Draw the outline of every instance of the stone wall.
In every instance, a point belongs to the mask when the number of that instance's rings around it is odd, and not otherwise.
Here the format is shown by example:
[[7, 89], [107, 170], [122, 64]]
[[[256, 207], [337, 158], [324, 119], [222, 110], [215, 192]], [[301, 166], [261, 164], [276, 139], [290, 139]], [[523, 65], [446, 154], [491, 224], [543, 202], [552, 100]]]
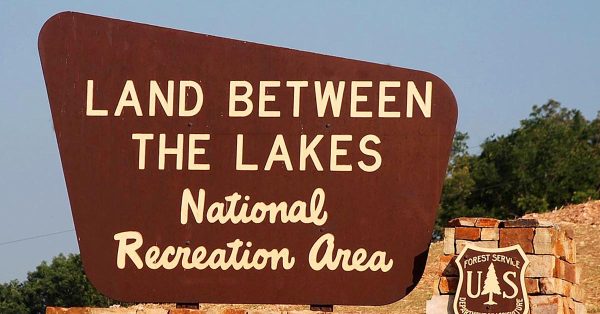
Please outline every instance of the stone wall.
[[476, 246], [490, 248], [508, 247], [517, 244], [521, 246], [530, 261], [525, 273], [526, 277], [525, 282], [530, 302], [530, 314], [555, 313], [586, 313], [584, 303], [584, 294], [579, 284], [581, 271], [576, 262], [576, 248], [572, 230], [561, 228], [549, 222], [533, 219], [523, 219], [502, 221], [488, 218], [458, 218], [449, 222], [449, 226], [444, 231], [443, 255], [439, 259], [439, 276], [434, 285], [434, 295], [431, 300], [427, 301], [427, 314], [453, 313], [452, 306], [453, 299], [458, 283], [458, 270], [454, 260], [468, 242]]
[[325, 312], [304, 310], [296, 311], [277, 311], [255, 310], [248, 310], [231, 308], [223, 309], [212, 309], [208, 310], [198, 309], [175, 309], [149, 308], [141, 306], [133, 306], [135, 307], [123, 308], [101, 308], [79, 307], [68, 308], [52, 307], [48, 307], [46, 310], [46, 314], [326, 314]]

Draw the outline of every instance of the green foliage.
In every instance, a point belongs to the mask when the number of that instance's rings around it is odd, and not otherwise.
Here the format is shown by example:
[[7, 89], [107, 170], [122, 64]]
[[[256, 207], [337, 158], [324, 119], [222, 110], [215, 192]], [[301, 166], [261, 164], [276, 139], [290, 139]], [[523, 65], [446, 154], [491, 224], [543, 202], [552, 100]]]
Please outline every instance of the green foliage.
[[67, 256], [61, 254], [53, 258], [50, 264], [43, 262], [34, 271], [29, 273], [25, 282], [21, 283], [14, 281], [0, 286], [0, 313], [45, 313], [46, 306], [60, 306], [64, 307], [85, 306], [94, 306], [105, 307], [116, 303], [100, 294], [89, 282], [83, 271], [80, 256], [71, 254]]
[[15, 280], [5, 284], [0, 284], [0, 313], [8, 314], [12, 314], [29, 313], [25, 304], [25, 299], [23, 295], [22, 286], [18, 281]]
[[484, 216], [502, 218], [519, 217], [528, 212], [541, 212], [570, 203], [575, 203], [600, 198], [600, 114], [591, 122], [586, 120], [578, 110], [572, 110], [562, 107], [558, 102], [551, 100], [543, 106], [533, 106], [532, 112], [528, 118], [521, 121], [520, 127], [511, 131], [509, 135], [489, 138], [481, 145], [482, 150], [479, 156], [469, 154], [466, 146], [467, 134], [458, 132], [455, 137], [451, 158], [443, 190], [438, 226], [443, 225], [451, 218], [461, 216]]
[[436, 224], [438, 234], [441, 230], [440, 227], [453, 217], [464, 216], [469, 216], [472, 211], [466, 202], [472, 191], [475, 183], [471, 177], [470, 163], [473, 157], [468, 154], [468, 147], [466, 142], [469, 138], [468, 134], [460, 132], [456, 132], [453, 142], [449, 164], [447, 170], [447, 176], [445, 180], [442, 192], [441, 205], [442, 210], [439, 212]]

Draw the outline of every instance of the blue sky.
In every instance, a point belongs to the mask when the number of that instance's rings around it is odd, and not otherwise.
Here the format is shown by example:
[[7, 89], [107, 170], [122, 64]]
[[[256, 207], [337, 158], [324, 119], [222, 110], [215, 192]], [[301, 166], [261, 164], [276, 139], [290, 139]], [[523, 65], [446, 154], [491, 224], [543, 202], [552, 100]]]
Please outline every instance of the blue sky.
[[[528, 1], [479, 2], [380, 1], [376, 2], [340, 1], [173, 2], [169, 4], [142, 1], [98, 2], [60, 1], [1, 1], [0, 7], [0, 177], [0, 282], [23, 278], [42, 261], [61, 253], [78, 252], [72, 220], [37, 50], [37, 35], [42, 25], [50, 16], [62, 11], [76, 11], [231, 38], [428, 71], [442, 77], [454, 91], [459, 105], [458, 129], [470, 133], [472, 152], [487, 137], [493, 134], [506, 134], [528, 115], [532, 105], [544, 103], [552, 97], [568, 107], [581, 110], [588, 119], [593, 119], [600, 108], [600, 61], [600, 21], [597, 17], [600, 2]], [[66, 232], [29, 240], [7, 243], [12, 241], [62, 231]]]

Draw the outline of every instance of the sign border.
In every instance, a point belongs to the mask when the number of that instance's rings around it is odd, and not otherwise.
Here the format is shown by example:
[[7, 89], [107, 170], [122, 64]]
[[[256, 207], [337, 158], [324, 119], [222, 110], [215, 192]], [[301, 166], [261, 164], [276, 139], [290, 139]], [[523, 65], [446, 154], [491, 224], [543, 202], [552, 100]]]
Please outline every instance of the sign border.
[[524, 259], [524, 263], [522, 269], [520, 277], [521, 286], [523, 290], [524, 294], [524, 303], [525, 305], [523, 314], [528, 314], [530, 309], [529, 308], [529, 300], [525, 284], [525, 271], [528, 266], [530, 262], [520, 245], [513, 245], [508, 247], [496, 248], [486, 248], [477, 246], [471, 243], [467, 243], [461, 252], [456, 258], [454, 262], [458, 266], [459, 274], [459, 280], [458, 285], [453, 303], [453, 310], [455, 314], [460, 314], [457, 307], [458, 303], [458, 296], [463, 283], [464, 274], [461, 266], [459, 261], [464, 255], [468, 249], [470, 249], [486, 253], [499, 253], [504, 252], [511, 251], [516, 249], [519, 253]]

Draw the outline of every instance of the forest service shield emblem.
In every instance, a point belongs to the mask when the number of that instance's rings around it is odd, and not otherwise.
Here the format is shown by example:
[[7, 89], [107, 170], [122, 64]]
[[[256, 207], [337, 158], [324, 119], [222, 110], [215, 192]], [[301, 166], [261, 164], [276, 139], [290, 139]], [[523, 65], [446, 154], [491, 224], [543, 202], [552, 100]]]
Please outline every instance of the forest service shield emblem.
[[460, 275], [459, 282], [453, 307], [456, 314], [476, 314], [480, 313], [513, 314], [527, 314], [529, 310], [529, 304], [525, 284], [525, 270], [529, 262], [523, 250], [519, 245], [503, 248], [492, 249], [477, 247], [469, 244], [462, 251], [456, 259]]

